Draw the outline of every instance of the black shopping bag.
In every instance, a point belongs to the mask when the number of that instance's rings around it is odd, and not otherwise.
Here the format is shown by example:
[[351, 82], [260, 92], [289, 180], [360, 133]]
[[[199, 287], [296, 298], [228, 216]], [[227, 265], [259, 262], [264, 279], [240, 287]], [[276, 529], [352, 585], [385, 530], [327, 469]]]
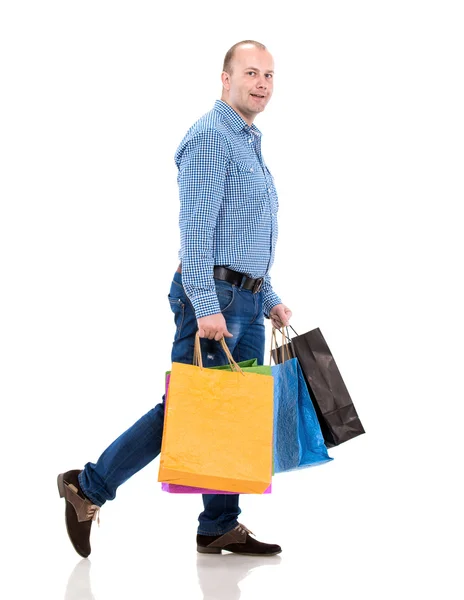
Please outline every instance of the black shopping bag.
[[314, 405], [326, 446], [331, 447], [336, 446], [353, 438], [365, 432], [333, 356], [319, 328], [317, 328], [304, 334], [291, 338], [287, 335], [286, 349], [281, 346], [271, 352], [276, 365], [284, 362], [286, 356], [296, 357], [300, 365]]

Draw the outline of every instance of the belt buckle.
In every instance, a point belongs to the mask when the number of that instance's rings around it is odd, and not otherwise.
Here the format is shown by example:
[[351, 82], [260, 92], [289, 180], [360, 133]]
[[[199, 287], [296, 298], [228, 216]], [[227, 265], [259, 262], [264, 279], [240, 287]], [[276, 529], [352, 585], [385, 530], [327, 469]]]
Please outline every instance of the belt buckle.
[[263, 284], [263, 278], [260, 278], [256, 280], [253, 286], [253, 294], [254, 294], [258, 293], [261, 289]]

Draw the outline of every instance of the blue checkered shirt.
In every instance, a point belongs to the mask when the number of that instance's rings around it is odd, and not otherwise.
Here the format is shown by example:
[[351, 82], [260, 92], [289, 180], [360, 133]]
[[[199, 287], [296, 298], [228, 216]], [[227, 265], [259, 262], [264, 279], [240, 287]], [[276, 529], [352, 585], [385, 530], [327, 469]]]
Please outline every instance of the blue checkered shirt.
[[215, 289], [213, 270], [214, 265], [224, 266], [254, 278], [265, 277], [262, 289], [264, 314], [268, 316], [271, 308], [282, 302], [272, 289], [269, 272], [273, 263], [278, 231], [277, 222], [278, 200], [271, 174], [262, 157], [261, 150], [261, 133], [255, 125], [250, 126], [225, 102], [217, 100], [213, 109], [197, 121], [189, 130], [176, 151], [175, 160], [178, 170], [178, 180], [180, 199], [180, 215], [179, 219], [181, 243], [179, 258], [182, 264], [182, 278], [184, 289], [192, 304], [197, 318], [221, 312]]

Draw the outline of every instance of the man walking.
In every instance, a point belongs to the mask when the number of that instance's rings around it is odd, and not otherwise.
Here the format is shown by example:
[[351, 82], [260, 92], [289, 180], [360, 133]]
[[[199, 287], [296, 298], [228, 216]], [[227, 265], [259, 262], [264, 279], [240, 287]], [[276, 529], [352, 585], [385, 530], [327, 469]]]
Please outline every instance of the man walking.
[[[272, 96], [274, 71], [272, 56], [262, 44], [249, 40], [234, 45], [226, 54], [222, 75], [222, 95], [213, 108], [190, 128], [176, 152], [180, 201], [180, 265], [174, 275], [169, 295], [176, 326], [171, 358], [173, 362], [193, 364], [195, 334], [199, 332], [204, 367], [226, 364], [227, 359], [218, 342], [224, 337], [236, 362], [257, 357], [259, 364], [263, 364], [265, 339], [264, 316], [269, 317], [276, 328], [287, 324], [292, 314], [272, 289], [269, 272], [273, 263], [277, 236], [278, 201], [272, 177], [261, 154], [261, 133], [252, 122], [257, 114], [263, 111]], [[66, 526], [71, 542], [81, 556], [89, 556], [91, 526], [103, 504], [115, 498], [118, 486], [150, 462], [160, 453], [164, 419], [164, 396], [163, 401], [145, 415], [111, 444], [95, 463], [87, 463], [82, 471], [72, 470], [58, 476], [59, 492], [66, 501]], [[259, 542], [237, 519], [240, 513], [238, 494], [204, 494], [203, 499], [204, 509], [198, 518], [197, 551], [204, 553], [220, 553], [224, 550], [242, 554], [269, 555], [281, 553], [281, 546]]]

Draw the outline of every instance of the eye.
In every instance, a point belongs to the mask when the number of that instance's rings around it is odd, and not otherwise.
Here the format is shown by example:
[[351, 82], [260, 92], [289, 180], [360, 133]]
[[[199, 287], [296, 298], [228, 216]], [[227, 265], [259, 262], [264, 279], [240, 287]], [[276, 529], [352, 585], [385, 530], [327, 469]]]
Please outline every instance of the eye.
[[248, 71], [247, 74], [252, 75], [256, 74], [255, 73], [254, 71]]
[[269, 79], [272, 79], [273, 78], [273, 74], [269, 73], [267, 75], [266, 73], [266, 77]]

